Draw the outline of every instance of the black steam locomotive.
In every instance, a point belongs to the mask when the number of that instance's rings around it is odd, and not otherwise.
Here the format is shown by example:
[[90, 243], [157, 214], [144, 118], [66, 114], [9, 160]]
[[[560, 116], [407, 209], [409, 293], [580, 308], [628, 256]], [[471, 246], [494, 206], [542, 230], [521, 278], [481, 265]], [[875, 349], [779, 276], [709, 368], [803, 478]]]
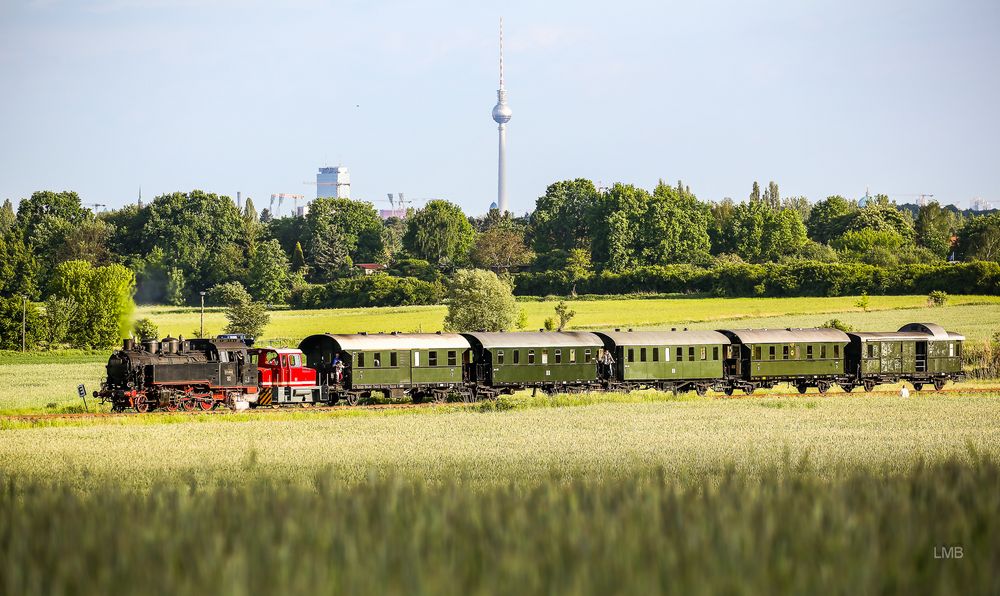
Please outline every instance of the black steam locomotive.
[[168, 337], [160, 341], [154, 340], [138, 343], [126, 338], [122, 349], [113, 353], [107, 366], [107, 380], [94, 396], [112, 404], [112, 410], [118, 412], [131, 408], [139, 412], [146, 412], [152, 409], [179, 410], [209, 410], [220, 404], [231, 404], [237, 401], [245, 401], [248, 395], [256, 396], [258, 389], [258, 377], [256, 364], [250, 356], [246, 342], [229, 339], [198, 339], [184, 340]]

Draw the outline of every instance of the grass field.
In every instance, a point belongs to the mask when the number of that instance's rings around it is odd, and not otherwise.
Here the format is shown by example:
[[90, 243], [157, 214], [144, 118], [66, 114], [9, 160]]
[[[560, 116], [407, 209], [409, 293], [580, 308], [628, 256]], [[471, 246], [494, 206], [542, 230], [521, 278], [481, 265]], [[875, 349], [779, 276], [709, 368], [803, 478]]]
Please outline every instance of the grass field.
[[[484, 594], [489, 593], [884, 593], [996, 593], [1000, 551], [1000, 401], [997, 397], [925, 395], [913, 398], [842, 396], [828, 397], [658, 400], [589, 403], [586, 396], [560, 398], [558, 406], [501, 411], [433, 410], [426, 414], [303, 415], [223, 420], [201, 417], [189, 424], [126, 424], [98, 420], [87, 425], [0, 430], [0, 593], [157, 594], [350, 593]], [[937, 548], [962, 547], [961, 560], [936, 560]]]

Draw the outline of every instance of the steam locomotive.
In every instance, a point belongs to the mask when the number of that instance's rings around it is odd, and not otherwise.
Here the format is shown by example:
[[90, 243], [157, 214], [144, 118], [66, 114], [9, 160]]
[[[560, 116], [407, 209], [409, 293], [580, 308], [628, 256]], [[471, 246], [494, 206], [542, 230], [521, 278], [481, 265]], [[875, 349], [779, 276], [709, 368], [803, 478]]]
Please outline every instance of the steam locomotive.
[[627, 391], [649, 388], [673, 392], [717, 390], [732, 395], [737, 389], [747, 394], [782, 383], [790, 384], [802, 393], [813, 387], [823, 394], [836, 384], [848, 393], [859, 386], [870, 392], [878, 384], [906, 381], [919, 391], [925, 384], [941, 390], [948, 381], [963, 380], [961, 351], [964, 337], [932, 323], [911, 323], [894, 332], [845, 332], [834, 329], [778, 329], [699, 331], [635, 331], [399, 334], [315, 334], [304, 339], [297, 348], [256, 348], [237, 338], [190, 339], [167, 338], [139, 343], [129, 340], [109, 358], [106, 379], [95, 396], [112, 405], [112, 411], [209, 410], [221, 405], [235, 409], [273, 405], [359, 403], [375, 396], [444, 402], [451, 398], [474, 401], [528, 388], [548, 393], [590, 391]]

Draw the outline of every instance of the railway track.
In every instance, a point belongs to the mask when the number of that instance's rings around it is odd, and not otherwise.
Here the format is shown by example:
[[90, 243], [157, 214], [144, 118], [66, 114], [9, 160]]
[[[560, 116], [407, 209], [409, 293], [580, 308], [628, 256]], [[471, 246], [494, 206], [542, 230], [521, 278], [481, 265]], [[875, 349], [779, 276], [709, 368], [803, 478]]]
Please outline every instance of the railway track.
[[[304, 405], [299, 407], [262, 407], [238, 412], [223, 408], [206, 411], [178, 411], [174, 412], [156, 411], [142, 414], [135, 412], [44, 413], [32, 414], [0, 415], [0, 420], [15, 421], [35, 421], [65, 419], [86, 419], [143, 417], [190, 416], [225, 416], [249, 413], [256, 414], [276, 414], [293, 412], [302, 413], [318, 413], [338, 411], [365, 411], [415, 409], [426, 408], [443, 405], [460, 406], [472, 405], [461, 402], [452, 402], [445, 404], [427, 402], [417, 404], [409, 403], [321, 406]], [[841, 391], [823, 394], [813, 391], [802, 394], [797, 392], [780, 393], [756, 392], [752, 394], [716, 395], [709, 396], [718, 399], [753, 399], [778, 397], [783, 398], [806, 398], [848, 395]], [[921, 395], [984, 393], [995, 394], [1000, 392], [1000, 387], [947, 388], [939, 391], [927, 390], [918, 392], [910, 390], [910, 398]], [[871, 392], [857, 391], [852, 394], [857, 396], [876, 395], [899, 395], [899, 390], [881, 390]]]

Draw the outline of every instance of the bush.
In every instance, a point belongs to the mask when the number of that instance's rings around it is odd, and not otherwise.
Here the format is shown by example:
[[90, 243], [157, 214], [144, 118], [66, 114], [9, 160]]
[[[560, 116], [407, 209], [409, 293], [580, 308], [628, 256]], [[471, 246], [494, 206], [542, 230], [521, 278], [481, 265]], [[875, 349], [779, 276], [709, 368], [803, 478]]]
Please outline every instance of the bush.
[[139, 341], [144, 341], [157, 339], [159, 336], [159, 331], [157, 326], [148, 318], [141, 318], [134, 322], [132, 330], [134, 337]]
[[937, 307], [944, 306], [948, 300], [948, 296], [946, 292], [941, 290], [936, 290], [929, 293], [928, 298], [928, 305]]

